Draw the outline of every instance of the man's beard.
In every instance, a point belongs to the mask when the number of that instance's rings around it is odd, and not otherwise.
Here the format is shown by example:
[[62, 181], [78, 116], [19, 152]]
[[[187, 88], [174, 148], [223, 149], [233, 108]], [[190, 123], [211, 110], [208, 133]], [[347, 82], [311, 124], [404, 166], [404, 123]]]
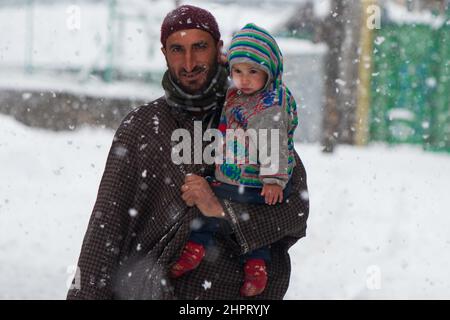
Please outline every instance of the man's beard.
[[[173, 81], [186, 93], [193, 95], [199, 95], [203, 94], [206, 89], [210, 86], [211, 82], [211, 81], [215, 75], [217, 70], [217, 64], [213, 65], [207, 72], [206, 79], [201, 87], [197, 89], [193, 89], [187, 86], [182, 84], [182, 83], [175, 73], [170, 67], [169, 69], [170, 75]], [[206, 69], [206, 66], [196, 66], [191, 73], [202, 72]], [[180, 72], [182, 73], [182, 74], [187, 72], [184, 71]]]

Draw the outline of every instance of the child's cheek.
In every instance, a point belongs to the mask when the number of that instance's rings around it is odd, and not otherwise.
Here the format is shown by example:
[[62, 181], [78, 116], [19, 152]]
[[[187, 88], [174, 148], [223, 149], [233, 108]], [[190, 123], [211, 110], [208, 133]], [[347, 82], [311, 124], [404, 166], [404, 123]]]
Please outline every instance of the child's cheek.
[[237, 79], [233, 79], [233, 82], [236, 87], [238, 88], [242, 87], [240, 85], [240, 81]]

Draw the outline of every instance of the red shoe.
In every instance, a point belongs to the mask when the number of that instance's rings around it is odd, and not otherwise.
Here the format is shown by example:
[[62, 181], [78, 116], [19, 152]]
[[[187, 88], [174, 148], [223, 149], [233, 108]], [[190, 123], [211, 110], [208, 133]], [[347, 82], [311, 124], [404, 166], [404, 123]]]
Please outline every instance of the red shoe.
[[196, 269], [204, 257], [205, 255], [205, 250], [203, 245], [190, 241], [188, 241], [185, 246], [181, 255], [177, 262], [173, 265], [170, 271], [170, 276], [173, 278], [177, 278], [189, 271]]
[[249, 259], [245, 264], [244, 268], [245, 278], [244, 283], [240, 291], [241, 295], [247, 297], [255, 296], [261, 294], [264, 290], [266, 286], [267, 282], [267, 274], [265, 261], [262, 259]]

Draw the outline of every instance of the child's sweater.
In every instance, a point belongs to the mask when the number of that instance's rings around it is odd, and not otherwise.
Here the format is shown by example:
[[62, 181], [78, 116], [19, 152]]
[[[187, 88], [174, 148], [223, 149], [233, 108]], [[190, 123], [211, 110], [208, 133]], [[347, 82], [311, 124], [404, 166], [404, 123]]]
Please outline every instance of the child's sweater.
[[[216, 165], [216, 179], [228, 184], [260, 187], [264, 184], [278, 184], [284, 188], [290, 177], [295, 164], [293, 136], [295, 125], [287, 112], [276, 103], [274, 94], [269, 91], [265, 91], [251, 95], [245, 95], [235, 88], [229, 88], [226, 100], [222, 113], [219, 129], [223, 134], [224, 144], [223, 164]], [[243, 146], [238, 139], [227, 141], [226, 136], [226, 129], [255, 129], [257, 136], [260, 129], [267, 129], [267, 139], [255, 139], [255, 136], [249, 135]], [[255, 156], [259, 155], [263, 146], [267, 147], [266, 156], [270, 157], [272, 149], [279, 146], [278, 152], [274, 149], [276, 156], [273, 162], [262, 165]], [[226, 152], [229, 148], [237, 160], [236, 152], [241, 149], [245, 155], [245, 164], [227, 163]], [[279, 138], [273, 146], [271, 142], [271, 129], [278, 129]], [[258, 153], [249, 153], [251, 143]], [[278, 156], [278, 165], [275, 163]], [[275, 165], [271, 169], [270, 164]]]

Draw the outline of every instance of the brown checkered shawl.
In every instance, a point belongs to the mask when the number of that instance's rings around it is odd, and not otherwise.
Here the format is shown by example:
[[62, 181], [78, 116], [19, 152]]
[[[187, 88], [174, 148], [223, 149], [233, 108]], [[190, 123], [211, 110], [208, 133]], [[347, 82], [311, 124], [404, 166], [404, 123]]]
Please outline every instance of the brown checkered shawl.
[[[216, 236], [216, 245], [208, 248], [205, 258], [197, 269], [176, 280], [169, 279], [166, 275], [169, 266], [176, 261], [189, 235], [191, 222], [201, 214], [197, 208], [188, 208], [181, 198], [180, 188], [184, 180], [184, 171], [202, 174], [205, 165], [191, 165], [177, 166], [171, 160], [171, 136], [173, 131], [179, 127], [164, 98], [160, 98], [154, 102], [136, 109], [125, 118], [115, 135], [109, 154], [96, 201], [82, 246], [78, 263], [80, 280], [68, 293], [67, 299], [242, 299], [239, 292], [244, 276], [239, 256], [253, 249], [271, 244], [271, 262], [268, 266], [269, 281], [266, 290], [254, 299], [282, 299], [287, 290], [290, 276], [290, 260], [287, 249], [305, 235], [309, 206], [308, 200], [302, 199], [301, 193], [307, 190], [305, 169], [300, 159], [296, 156], [297, 165], [293, 175], [293, 193], [287, 202], [276, 206], [241, 204], [221, 200], [226, 214], [221, 230]], [[193, 120], [182, 121], [186, 129], [193, 133]]]

